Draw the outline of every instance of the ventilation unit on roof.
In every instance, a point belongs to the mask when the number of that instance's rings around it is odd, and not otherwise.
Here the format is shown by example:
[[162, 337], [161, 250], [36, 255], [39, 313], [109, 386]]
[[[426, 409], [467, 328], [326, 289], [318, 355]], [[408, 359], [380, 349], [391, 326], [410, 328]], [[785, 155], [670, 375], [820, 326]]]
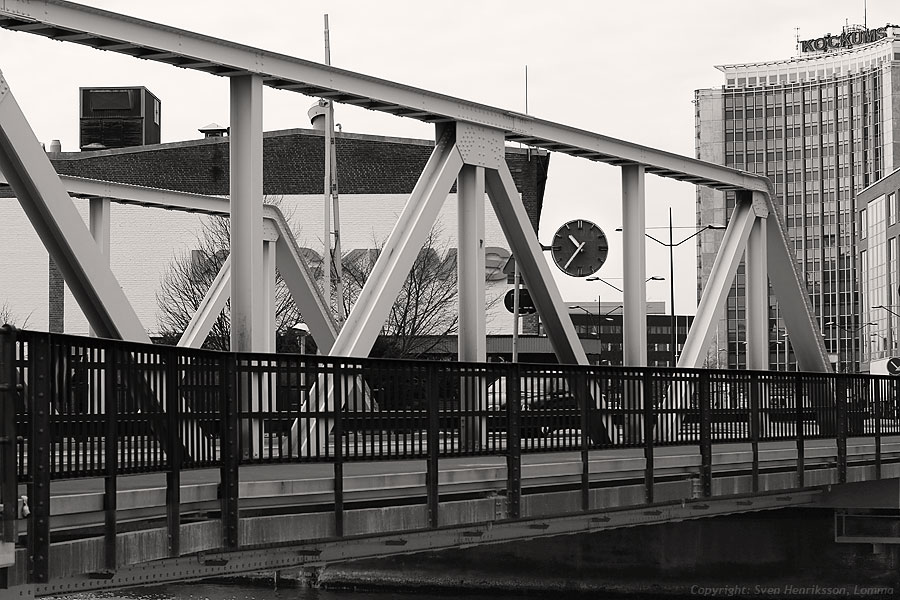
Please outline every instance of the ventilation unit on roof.
[[118, 148], [160, 143], [160, 115], [161, 111], [159, 99], [143, 87], [129, 87], [127, 88], [80, 88], [80, 147], [83, 151], [89, 146], [99, 144], [106, 148]]

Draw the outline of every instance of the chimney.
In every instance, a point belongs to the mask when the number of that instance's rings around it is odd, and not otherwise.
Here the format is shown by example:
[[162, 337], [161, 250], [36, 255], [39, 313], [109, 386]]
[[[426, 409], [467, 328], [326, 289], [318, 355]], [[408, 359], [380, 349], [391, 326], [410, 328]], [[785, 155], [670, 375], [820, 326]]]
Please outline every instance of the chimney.
[[62, 151], [61, 148], [61, 144], [60, 140], [56, 139], [52, 140], [51, 141], [49, 151], [51, 153], [59, 153]]
[[229, 132], [229, 128], [220, 126], [218, 123], [213, 122], [197, 130], [204, 135], [204, 138], [211, 138], [226, 137]]

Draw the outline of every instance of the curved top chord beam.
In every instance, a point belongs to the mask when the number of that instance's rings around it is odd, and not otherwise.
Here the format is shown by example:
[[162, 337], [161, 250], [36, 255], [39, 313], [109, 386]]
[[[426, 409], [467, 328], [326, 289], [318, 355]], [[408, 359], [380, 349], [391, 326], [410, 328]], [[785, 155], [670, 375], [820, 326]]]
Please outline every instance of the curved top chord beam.
[[221, 76], [262, 75], [264, 85], [432, 123], [452, 121], [468, 122], [504, 131], [506, 139], [591, 160], [619, 165], [631, 163], [644, 165], [647, 171], [660, 176], [723, 189], [742, 189], [767, 192], [764, 177], [518, 113], [429, 91], [168, 26], [62, 0], [4, 0], [0, 7], [0, 27], [44, 36], [60, 41], [72, 42]]

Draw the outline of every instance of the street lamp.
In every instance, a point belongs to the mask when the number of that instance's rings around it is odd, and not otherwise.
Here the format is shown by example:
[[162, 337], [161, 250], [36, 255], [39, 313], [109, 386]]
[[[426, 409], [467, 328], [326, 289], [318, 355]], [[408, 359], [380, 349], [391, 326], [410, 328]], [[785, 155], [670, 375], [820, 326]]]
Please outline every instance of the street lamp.
[[[677, 242], [674, 241], [673, 232], [674, 228], [673, 225], [672, 208], [669, 206], [669, 241], [667, 243], [645, 232], [646, 237], [663, 246], [669, 248], [670, 314], [672, 367], [677, 366], [677, 341], [676, 322], [674, 302], [674, 248], [695, 237], [707, 229], [725, 229], [726, 226], [718, 224], [708, 224], [701, 227], [692, 234]], [[616, 231], [622, 231], [622, 228], [617, 228]]]
[[[622, 289], [606, 280], [602, 278], [598, 277], [588, 277], [584, 280], [590, 282], [595, 281], [599, 281], [612, 288], [620, 292], [624, 293]], [[645, 280], [646, 282], [653, 281], [661, 281], [666, 278], [659, 276], [651, 276]], [[599, 310], [599, 296], [598, 298], [598, 312]]]
[[[863, 324], [858, 327], [851, 327], [849, 328], [841, 325], [835, 321], [829, 321], [823, 324], [826, 327], [832, 326], [850, 334], [852, 340], [851, 347], [852, 361], [853, 365], [858, 371], [861, 360], [861, 356], [857, 356], [857, 353], [855, 349], [857, 337], [857, 333], [861, 330], [872, 325], [878, 325], [874, 322], [868, 322]], [[874, 308], [884, 308], [890, 312], [890, 310], [882, 306], [875, 306]], [[860, 347], [860, 355], [862, 349]]]
[[[600, 313], [600, 302], [598, 297], [597, 320], [597, 340], [598, 344], [597, 363], [599, 365], [601, 361], [602, 348], [601, 333], [602, 325], [604, 321], [613, 321], [614, 319], [608, 316], [620, 308], [623, 308], [623, 305], [619, 305], [610, 310], [605, 313]], [[587, 314], [593, 316], [593, 313], [586, 308], [580, 305], [572, 305], [571, 308], [582, 310]]]

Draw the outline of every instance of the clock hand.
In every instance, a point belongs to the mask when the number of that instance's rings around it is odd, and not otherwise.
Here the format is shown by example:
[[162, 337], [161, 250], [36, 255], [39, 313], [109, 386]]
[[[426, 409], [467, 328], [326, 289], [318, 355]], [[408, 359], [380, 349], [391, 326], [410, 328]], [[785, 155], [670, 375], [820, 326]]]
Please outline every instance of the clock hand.
[[563, 268], [564, 270], [568, 268], [571, 263], [575, 258], [578, 254], [578, 253], [582, 251], [584, 246], [586, 242], [581, 242], [578, 246], [575, 251], [570, 258], [566, 263]]
[[578, 241], [574, 236], [570, 234], [569, 236], [568, 236], [570, 240], [576, 247], [579, 246], [579, 242]]

